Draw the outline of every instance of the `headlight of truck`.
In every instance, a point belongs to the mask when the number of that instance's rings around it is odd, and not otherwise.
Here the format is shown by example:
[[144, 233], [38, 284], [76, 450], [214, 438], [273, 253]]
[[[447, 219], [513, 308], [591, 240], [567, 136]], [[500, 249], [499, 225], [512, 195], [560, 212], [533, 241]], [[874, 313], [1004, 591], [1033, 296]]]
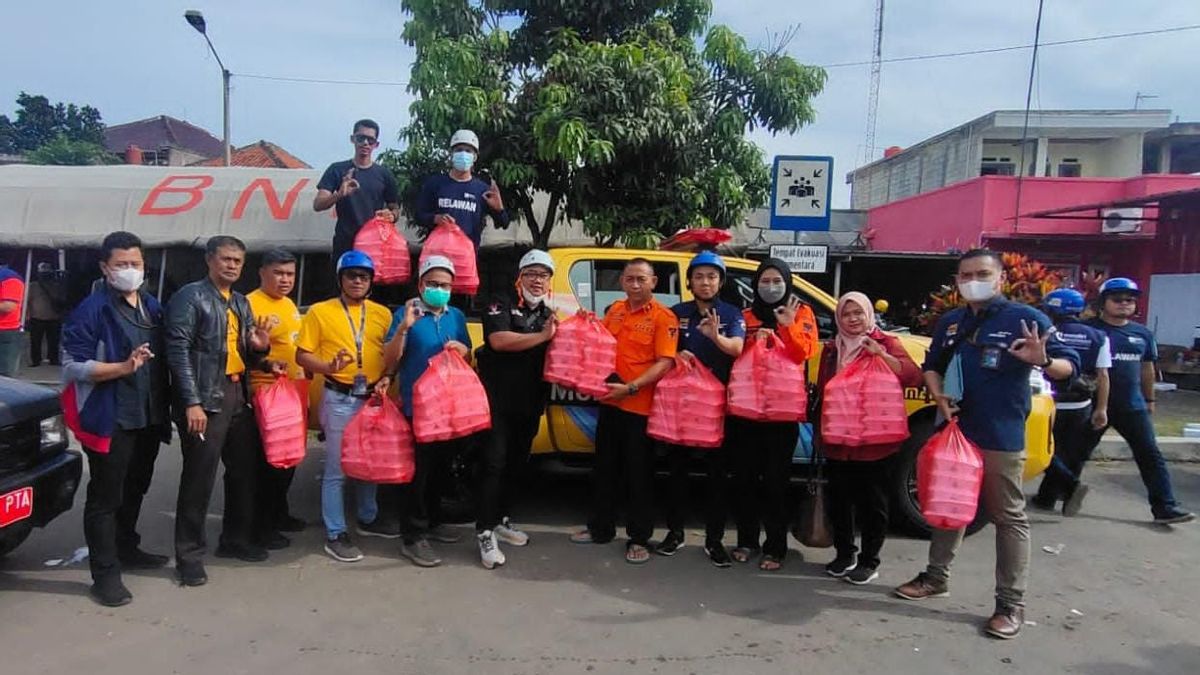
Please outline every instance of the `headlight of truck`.
[[51, 448], [67, 443], [67, 432], [62, 414], [42, 419], [40, 423], [40, 450], [44, 452]]

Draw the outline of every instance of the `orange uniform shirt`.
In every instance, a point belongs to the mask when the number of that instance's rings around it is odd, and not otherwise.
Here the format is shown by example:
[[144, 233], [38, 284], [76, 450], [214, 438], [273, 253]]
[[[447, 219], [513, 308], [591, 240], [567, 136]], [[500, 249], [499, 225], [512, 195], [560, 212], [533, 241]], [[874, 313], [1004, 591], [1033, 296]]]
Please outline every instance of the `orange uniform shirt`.
[[[636, 310], [630, 310], [626, 299], [618, 301], [610, 306], [602, 321], [605, 326], [617, 339], [616, 371], [622, 382], [631, 382], [645, 372], [660, 358], [675, 358], [678, 338], [678, 321], [674, 313], [652, 298], [649, 303]], [[611, 404], [630, 413], [648, 416], [650, 412], [654, 386], [650, 385], [640, 389], [637, 394]]]
[[[807, 304], [801, 303], [797, 311], [795, 323], [789, 327], [777, 326], [775, 331], [796, 362], [803, 363], [815, 353], [819, 341], [816, 321], [812, 309]], [[747, 342], [756, 339], [757, 331], [763, 327], [762, 323], [753, 313], [752, 309], [748, 308], [743, 311], [746, 327]]]

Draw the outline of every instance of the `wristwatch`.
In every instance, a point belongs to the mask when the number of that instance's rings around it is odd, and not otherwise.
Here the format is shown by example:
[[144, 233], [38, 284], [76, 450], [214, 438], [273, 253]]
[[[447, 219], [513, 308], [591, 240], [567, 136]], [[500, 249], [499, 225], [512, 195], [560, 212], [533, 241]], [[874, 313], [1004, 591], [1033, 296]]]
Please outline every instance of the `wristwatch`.
[[639, 386], [633, 383], [628, 383], [627, 385], [630, 395], [636, 395], [639, 390]]

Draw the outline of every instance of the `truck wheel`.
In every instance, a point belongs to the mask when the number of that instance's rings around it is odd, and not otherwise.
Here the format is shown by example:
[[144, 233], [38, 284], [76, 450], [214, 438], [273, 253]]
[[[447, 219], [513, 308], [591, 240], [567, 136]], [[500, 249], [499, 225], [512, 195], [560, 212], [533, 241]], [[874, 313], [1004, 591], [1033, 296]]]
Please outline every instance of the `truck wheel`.
[[17, 524], [9, 527], [0, 533], [0, 556], [4, 556], [14, 550], [28, 537], [32, 530], [32, 526], [27, 524]]
[[[934, 433], [934, 422], [932, 414], [910, 420], [911, 436], [905, 443], [899, 455], [898, 463], [892, 486], [892, 521], [895, 526], [913, 536], [921, 538], [928, 538], [932, 530], [921, 513], [916, 488], [916, 461], [918, 452]], [[976, 517], [966, 530], [966, 535], [972, 535], [984, 527], [988, 521], [981, 512], [977, 512]]]

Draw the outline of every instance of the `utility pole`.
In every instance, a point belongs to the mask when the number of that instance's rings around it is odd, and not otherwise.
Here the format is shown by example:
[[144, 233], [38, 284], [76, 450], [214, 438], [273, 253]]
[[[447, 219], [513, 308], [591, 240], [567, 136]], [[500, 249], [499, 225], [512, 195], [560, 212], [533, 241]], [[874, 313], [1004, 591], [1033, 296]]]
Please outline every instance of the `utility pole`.
[[867, 121], [864, 145], [864, 164], [870, 163], [874, 158], [878, 101], [881, 73], [884, 6], [884, 0], [877, 0], [876, 5], [874, 29], [873, 50], [870, 71], [869, 94], [867, 108]]

